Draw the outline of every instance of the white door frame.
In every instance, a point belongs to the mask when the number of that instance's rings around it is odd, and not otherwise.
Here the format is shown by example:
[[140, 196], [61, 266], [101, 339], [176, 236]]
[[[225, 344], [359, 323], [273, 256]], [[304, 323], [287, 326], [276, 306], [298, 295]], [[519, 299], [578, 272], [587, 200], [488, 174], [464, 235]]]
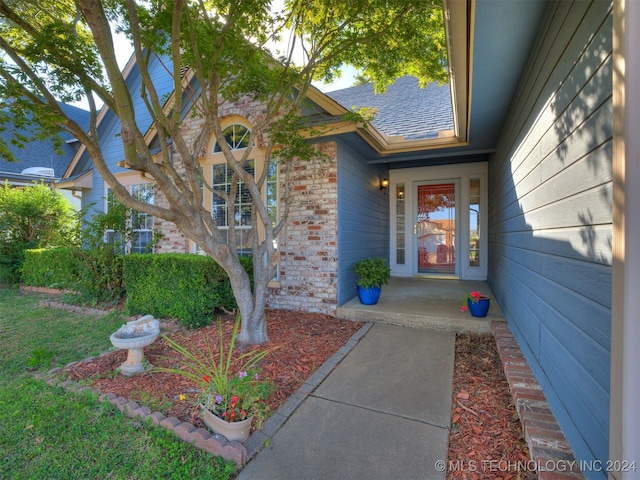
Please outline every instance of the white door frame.
[[[390, 263], [392, 276], [405, 277], [417, 276], [417, 236], [414, 230], [417, 220], [416, 198], [417, 184], [445, 181], [457, 183], [456, 200], [456, 278], [467, 280], [486, 280], [487, 276], [488, 251], [487, 218], [487, 173], [488, 165], [486, 161], [470, 163], [439, 166], [389, 170], [390, 226]], [[465, 259], [469, 257], [469, 184], [471, 179], [479, 179], [481, 195], [480, 204], [480, 265], [471, 267]]]

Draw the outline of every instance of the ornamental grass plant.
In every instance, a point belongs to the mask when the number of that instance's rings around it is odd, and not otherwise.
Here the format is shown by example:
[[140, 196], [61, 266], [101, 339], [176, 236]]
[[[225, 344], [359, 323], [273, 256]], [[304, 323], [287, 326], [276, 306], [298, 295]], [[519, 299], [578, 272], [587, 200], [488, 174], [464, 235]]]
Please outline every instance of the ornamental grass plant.
[[202, 407], [228, 422], [236, 422], [253, 417], [256, 428], [260, 428], [269, 414], [268, 399], [274, 388], [273, 384], [265, 378], [261, 378], [258, 363], [277, 347], [272, 347], [265, 350], [253, 350], [234, 356], [235, 343], [240, 323], [240, 315], [235, 320], [228, 348], [224, 345], [222, 324], [219, 320], [218, 341], [218, 349], [213, 348], [211, 342], [207, 341], [206, 350], [195, 347], [188, 348], [167, 336], [162, 336], [168, 345], [182, 357], [185, 363], [178, 368], [157, 367], [155, 371], [181, 375], [191, 380], [199, 387], [198, 402]]

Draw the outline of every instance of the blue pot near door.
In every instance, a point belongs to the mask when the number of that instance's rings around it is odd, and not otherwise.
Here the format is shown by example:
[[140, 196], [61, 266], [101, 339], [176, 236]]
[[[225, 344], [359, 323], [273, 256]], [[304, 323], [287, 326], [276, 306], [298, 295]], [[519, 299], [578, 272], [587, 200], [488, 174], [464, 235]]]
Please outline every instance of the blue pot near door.
[[375, 286], [367, 288], [362, 287], [358, 285], [357, 288], [358, 292], [358, 296], [361, 303], [365, 305], [374, 305], [378, 302], [381, 292], [381, 286]]
[[484, 296], [479, 298], [477, 302], [473, 302], [471, 298], [467, 299], [468, 308], [472, 316], [477, 317], [486, 317], [490, 306], [490, 298]]

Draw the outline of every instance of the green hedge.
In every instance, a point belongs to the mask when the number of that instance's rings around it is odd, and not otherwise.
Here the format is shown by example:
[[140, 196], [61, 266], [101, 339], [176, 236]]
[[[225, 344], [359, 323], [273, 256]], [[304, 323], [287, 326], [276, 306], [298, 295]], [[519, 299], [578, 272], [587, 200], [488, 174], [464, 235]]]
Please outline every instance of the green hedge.
[[79, 260], [73, 253], [73, 249], [65, 248], [57, 248], [53, 249], [37, 249], [25, 250], [24, 255], [24, 262], [22, 266], [22, 283], [28, 286], [67, 289], [74, 289], [78, 281], [78, 276]]
[[79, 264], [79, 273], [78, 280], [73, 289], [77, 291], [87, 299], [93, 301], [117, 303], [125, 297], [125, 292], [123, 278], [123, 265], [125, 256], [119, 253], [115, 253], [113, 249], [109, 247], [94, 249], [74, 249], [73, 253]]
[[[178, 318], [185, 326], [196, 327], [211, 323], [216, 309], [234, 310], [237, 306], [228, 277], [219, 265], [209, 257], [189, 254], [132, 254], [124, 256], [115, 253], [110, 249], [57, 248], [25, 250], [25, 262], [22, 268], [22, 281], [23, 285], [73, 290], [79, 293], [83, 302], [117, 302], [126, 298], [125, 308], [129, 314], [151, 314], [158, 318]], [[252, 262], [250, 258], [241, 258], [244, 267], [252, 278]]]
[[82, 302], [116, 302], [124, 298], [124, 290], [122, 280], [122, 272], [123, 256], [115, 253], [110, 249], [102, 249], [88, 250], [77, 248], [55, 248], [53, 249], [33, 249], [25, 251], [25, 258], [21, 271], [22, 284], [29, 286], [66, 289], [79, 293]]
[[150, 314], [160, 318], [178, 318], [185, 326], [196, 327], [210, 324], [217, 308], [224, 308], [230, 310], [236, 307], [228, 278], [223, 269], [209, 257], [192, 254], [138, 254], [126, 256], [124, 266], [124, 283], [127, 294], [125, 308], [129, 314]]

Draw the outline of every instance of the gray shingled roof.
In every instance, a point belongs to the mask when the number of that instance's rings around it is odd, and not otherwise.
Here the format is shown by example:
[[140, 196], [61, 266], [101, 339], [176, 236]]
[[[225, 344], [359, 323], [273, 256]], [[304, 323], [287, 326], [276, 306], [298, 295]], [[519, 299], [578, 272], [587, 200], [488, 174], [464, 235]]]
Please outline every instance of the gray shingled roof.
[[423, 89], [419, 88], [417, 79], [413, 77], [402, 77], [393, 84], [389, 86], [384, 94], [374, 94], [373, 83], [325, 93], [331, 98], [347, 109], [366, 107], [373, 107], [378, 109], [378, 113], [372, 124], [381, 133], [392, 136], [404, 136], [407, 140], [433, 138], [437, 137], [439, 131], [453, 129], [452, 111], [449, 85], [445, 84], [441, 86], [433, 82]]
[[[60, 178], [68, 167], [77, 149], [77, 145], [67, 143], [63, 144], [61, 154], [54, 151], [54, 145], [53, 140], [33, 140], [27, 143], [23, 148], [19, 148], [9, 142], [14, 135], [17, 127], [9, 124], [4, 132], [0, 132], [9, 149], [17, 157], [18, 162], [10, 162], [0, 156], [0, 173], [20, 174], [23, 170], [33, 167], [45, 167], [54, 169], [54, 177]], [[89, 120], [89, 111], [65, 104], [60, 104], [62, 109], [81, 126], [88, 128]], [[66, 141], [71, 140], [71, 135], [63, 130], [59, 135]], [[33, 128], [18, 131], [23, 135], [29, 136]]]

